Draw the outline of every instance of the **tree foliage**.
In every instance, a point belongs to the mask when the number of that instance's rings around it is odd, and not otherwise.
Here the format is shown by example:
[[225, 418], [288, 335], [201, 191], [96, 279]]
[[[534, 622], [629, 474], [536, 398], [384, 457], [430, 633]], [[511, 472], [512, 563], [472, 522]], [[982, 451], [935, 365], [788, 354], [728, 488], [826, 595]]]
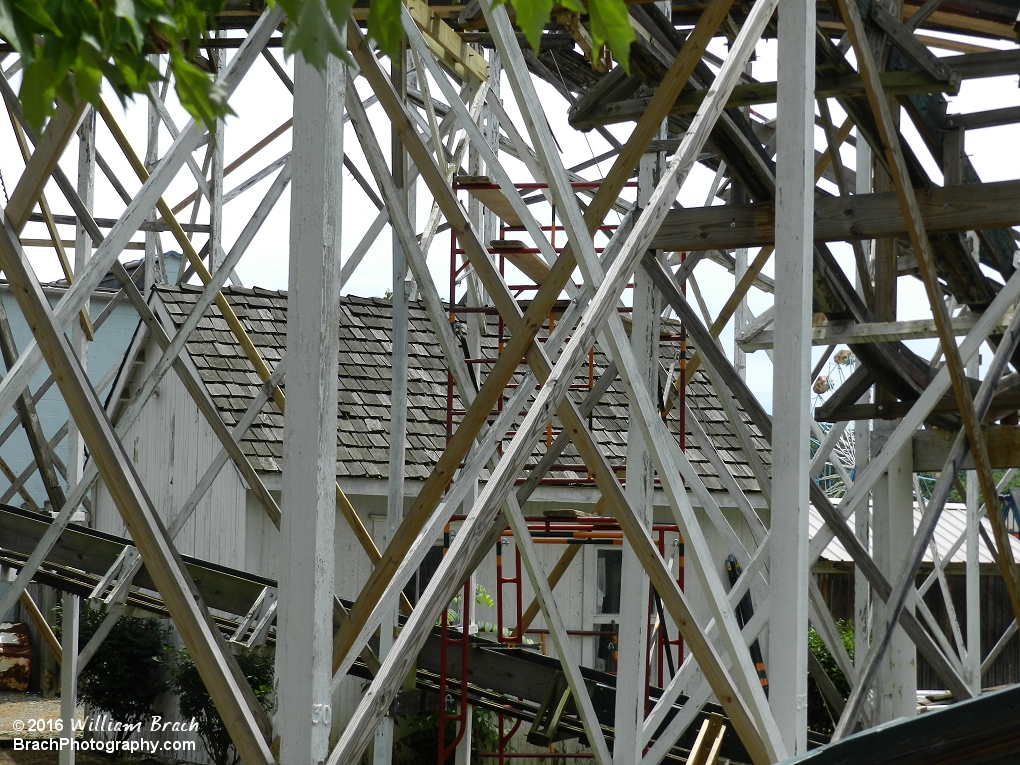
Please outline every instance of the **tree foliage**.
[[[108, 713], [113, 719], [126, 725], [133, 725], [150, 717], [155, 699], [167, 689], [163, 663], [168, 646], [169, 628], [160, 620], [121, 616], [80, 676], [78, 682], [78, 698], [90, 706]], [[79, 627], [79, 643], [84, 646], [106, 618], [105, 613], [91, 609], [82, 600]], [[55, 632], [59, 635], [62, 623], [62, 612], [58, 605]]]
[[27, 119], [37, 130], [53, 111], [57, 96], [69, 104], [81, 98], [96, 103], [103, 79], [122, 101], [138, 93], [145, 93], [150, 85], [164, 77], [148, 58], [151, 54], [168, 53], [175, 86], [182, 104], [195, 118], [207, 125], [228, 111], [224, 94], [216, 87], [212, 76], [195, 62], [199, 42], [209, 30], [210, 19], [221, 7], [224, 0], [0, 0], [0, 36], [21, 55], [24, 69], [19, 96]]
[[[224, 0], [0, 0], [0, 37], [21, 54], [24, 69], [19, 95], [26, 118], [37, 131], [53, 112], [57, 97], [70, 104], [82, 99], [97, 104], [103, 80], [123, 102], [137, 94], [145, 94], [152, 84], [172, 76], [179, 102], [199, 122], [207, 127], [230, 112], [224, 92], [218, 87], [206, 61], [197, 54]], [[289, 17], [282, 36], [286, 55], [300, 52], [309, 63], [321, 70], [329, 56], [349, 57], [342, 31], [355, 0], [269, 0], [279, 2]], [[592, 40], [596, 50], [606, 43], [617, 60], [627, 67], [631, 42], [635, 39], [624, 0], [580, 0], [559, 0], [566, 10], [588, 15]], [[401, 0], [370, 0], [367, 31], [387, 56], [397, 53], [403, 34], [400, 18]], [[553, 8], [553, 0], [511, 0], [518, 24], [532, 48], [536, 49]], [[149, 57], [159, 53], [169, 54], [168, 72], [160, 72]]]

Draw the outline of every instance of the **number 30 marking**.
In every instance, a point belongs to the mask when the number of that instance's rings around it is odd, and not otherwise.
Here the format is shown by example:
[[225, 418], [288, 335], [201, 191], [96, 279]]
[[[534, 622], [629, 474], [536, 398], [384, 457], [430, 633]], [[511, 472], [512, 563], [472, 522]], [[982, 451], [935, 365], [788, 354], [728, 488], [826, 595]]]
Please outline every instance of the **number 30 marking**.
[[312, 720], [313, 724], [329, 724], [331, 720], [331, 708], [329, 704], [313, 704], [313, 709]]

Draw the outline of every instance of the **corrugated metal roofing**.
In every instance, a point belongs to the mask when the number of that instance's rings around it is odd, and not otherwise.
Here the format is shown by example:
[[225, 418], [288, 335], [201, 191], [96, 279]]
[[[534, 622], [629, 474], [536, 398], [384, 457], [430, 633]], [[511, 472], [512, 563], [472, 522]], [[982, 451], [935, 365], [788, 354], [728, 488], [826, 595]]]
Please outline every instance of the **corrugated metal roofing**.
[[[964, 505], [950, 502], [942, 512], [934, 533], [936, 549], [941, 560], [947, 560], [951, 563], [966, 563], [966, 552], [963, 540], [966, 530], [967, 513]], [[826, 548], [822, 556], [826, 561], [851, 563], [853, 559], [837, 539], [833, 539]], [[815, 508], [811, 506], [809, 518], [810, 533], [812, 537], [825, 525], [820, 515]], [[981, 564], [994, 564], [994, 560], [983, 540], [979, 540], [979, 559]], [[1014, 559], [1020, 559], [1020, 540], [1010, 536]], [[915, 531], [921, 521], [922, 509], [915, 503], [913, 510]], [[990, 538], [993, 538], [991, 526], [987, 518], [983, 517], [981, 523]], [[931, 564], [934, 560], [929, 546], [925, 551], [923, 562]], [[855, 516], [851, 514], [849, 524], [852, 528]]]
[[[385, 299], [341, 297], [338, 396], [338, 476], [357, 478], [383, 478], [387, 475], [390, 402], [391, 306]], [[426, 479], [446, 444], [447, 374], [440, 345], [422, 304], [410, 306], [407, 457], [406, 478], [416, 480]], [[186, 348], [228, 426], [235, 424], [256, 392], [259, 380], [214, 304], [189, 339]], [[279, 361], [286, 346], [286, 292], [233, 288], [223, 291], [271, 369]], [[758, 487], [707, 377], [699, 370], [688, 386], [688, 403], [717, 447], [744, 492], [758, 492]], [[590, 416], [596, 440], [612, 464], [623, 466], [627, 449], [628, 403], [619, 381], [613, 385]], [[259, 471], [281, 471], [283, 416], [270, 402], [242, 442], [242, 448]], [[155, 292], [179, 327], [197, 300], [201, 289], [186, 284], [180, 287], [158, 286]], [[688, 448], [687, 455], [710, 490], [722, 491], [724, 487], [705, 457], [697, 448]], [[586, 470], [563, 469], [550, 473], [550, 477], [568, 481], [586, 480]], [[483, 355], [495, 359], [497, 340], [494, 323], [483, 340]], [[768, 445], [745, 416], [766, 467], [771, 463]], [[558, 461], [569, 468], [582, 463], [571, 444]], [[598, 379], [607, 366], [605, 357], [596, 349], [593, 378]], [[587, 386], [589, 369], [584, 364], [575, 383]], [[587, 391], [572, 390], [569, 394], [579, 402]], [[668, 420], [672, 431], [677, 431], [676, 414]], [[536, 460], [545, 450], [544, 441], [536, 447]], [[471, 365], [484, 375], [487, 365]], [[454, 410], [464, 409], [455, 395]]]

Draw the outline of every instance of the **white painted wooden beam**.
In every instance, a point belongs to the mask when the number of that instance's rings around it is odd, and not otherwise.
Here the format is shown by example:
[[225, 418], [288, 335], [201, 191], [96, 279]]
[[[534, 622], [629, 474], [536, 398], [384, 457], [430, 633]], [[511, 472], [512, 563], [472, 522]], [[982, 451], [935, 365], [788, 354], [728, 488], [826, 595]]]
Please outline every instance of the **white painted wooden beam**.
[[339, 316], [340, 225], [345, 77], [343, 63], [330, 57], [324, 72], [315, 71], [300, 55], [295, 58], [295, 108], [288, 313], [288, 402], [284, 424], [283, 502], [295, 511], [285, 514], [281, 522], [279, 606], [276, 671], [279, 704], [274, 729], [280, 737], [280, 761], [302, 765], [316, 765], [326, 759], [331, 721], [331, 673], [336, 501], [338, 332]]
[[779, 68], [777, 105], [775, 326], [776, 332], [773, 384], [772, 492], [770, 577], [772, 608], [769, 630], [770, 703], [789, 755], [794, 756], [806, 751], [807, 715], [808, 558], [810, 393], [807, 386], [810, 369], [810, 329], [813, 265], [814, 64], [815, 4], [807, 0], [779, 0]]

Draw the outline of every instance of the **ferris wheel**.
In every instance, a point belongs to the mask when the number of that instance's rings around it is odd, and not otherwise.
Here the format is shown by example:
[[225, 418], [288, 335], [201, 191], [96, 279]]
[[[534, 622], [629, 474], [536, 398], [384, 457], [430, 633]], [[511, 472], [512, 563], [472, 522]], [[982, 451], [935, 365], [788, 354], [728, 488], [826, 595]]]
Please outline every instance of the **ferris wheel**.
[[[832, 461], [837, 459], [850, 479], [854, 479], [856, 471], [856, 441], [854, 428], [844, 427], [842, 432], [816, 481], [830, 498], [840, 498], [846, 493], [846, 483], [842, 474]], [[832, 355], [823, 371], [813, 380], [814, 406], [818, 406], [853, 373], [858, 362], [853, 352], [848, 349], [841, 349]], [[917, 474], [916, 487], [921, 496], [917, 499], [926, 501], [931, 495], [936, 479], [931, 473]], [[811, 451], [812, 457], [821, 444], [818, 439], [811, 436]], [[823, 432], [828, 433], [834, 425], [830, 423], [819, 423]]]

